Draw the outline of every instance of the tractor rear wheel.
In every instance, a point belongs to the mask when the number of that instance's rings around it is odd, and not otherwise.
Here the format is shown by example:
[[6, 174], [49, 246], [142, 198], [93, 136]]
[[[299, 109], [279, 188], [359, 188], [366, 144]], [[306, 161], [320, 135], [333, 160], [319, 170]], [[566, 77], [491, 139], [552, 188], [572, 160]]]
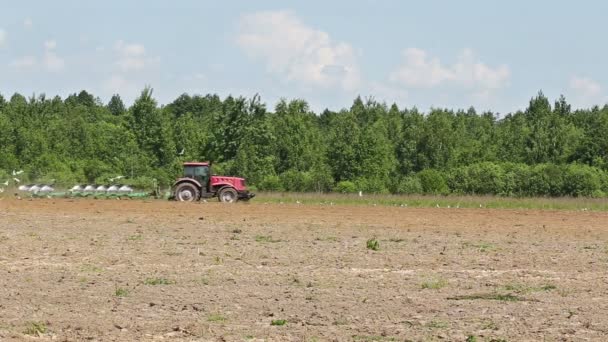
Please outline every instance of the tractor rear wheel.
[[236, 202], [238, 198], [236, 197], [238, 196], [237, 191], [233, 188], [228, 188], [230, 187], [221, 189], [218, 195], [219, 201], [225, 203], [232, 203]]
[[189, 183], [181, 183], [176, 187], [175, 192], [175, 199], [178, 201], [190, 202], [195, 201], [199, 199], [200, 195], [199, 189], [193, 184]]

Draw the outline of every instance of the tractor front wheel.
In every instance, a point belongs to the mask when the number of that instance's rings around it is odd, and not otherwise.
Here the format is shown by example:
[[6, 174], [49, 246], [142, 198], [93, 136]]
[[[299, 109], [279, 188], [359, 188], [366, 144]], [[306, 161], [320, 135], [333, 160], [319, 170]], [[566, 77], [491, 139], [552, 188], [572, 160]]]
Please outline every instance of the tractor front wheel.
[[218, 195], [219, 201], [225, 203], [233, 203], [237, 201], [238, 197], [237, 191], [233, 188], [225, 188], [221, 189]]
[[200, 195], [199, 189], [193, 184], [189, 183], [182, 183], [177, 186], [175, 190], [175, 199], [178, 201], [190, 202], [198, 200]]

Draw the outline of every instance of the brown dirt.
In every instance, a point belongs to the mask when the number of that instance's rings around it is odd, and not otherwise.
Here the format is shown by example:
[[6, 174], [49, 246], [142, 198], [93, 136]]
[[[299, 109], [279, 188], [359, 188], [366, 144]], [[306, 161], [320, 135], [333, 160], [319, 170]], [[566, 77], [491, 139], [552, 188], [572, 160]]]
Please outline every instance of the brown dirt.
[[[605, 340], [608, 335], [608, 275], [608, 213], [464, 209], [418, 209], [387, 207], [288, 205], [255, 203], [230, 205], [211, 203], [189, 204], [159, 201], [73, 200], [24, 200], [4, 199], [0, 201], [0, 340], [44, 339], [117, 341], [166, 339], [183, 340], [349, 341], [434, 340], [463, 341], [472, 334], [478, 341], [503, 340]], [[46, 333], [25, 333], [33, 321], [46, 327]], [[380, 251], [367, 250], [366, 241], [374, 236], [380, 242]], [[287, 320], [284, 326], [271, 326], [272, 320]], [[166, 280], [169, 284], [152, 285], [153, 280]]]

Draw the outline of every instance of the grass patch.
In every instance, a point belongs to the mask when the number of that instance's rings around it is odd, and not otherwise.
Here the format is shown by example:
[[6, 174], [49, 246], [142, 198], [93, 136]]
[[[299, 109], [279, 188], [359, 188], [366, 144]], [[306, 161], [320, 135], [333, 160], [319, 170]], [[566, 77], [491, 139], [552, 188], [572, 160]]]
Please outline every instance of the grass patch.
[[510, 302], [527, 301], [527, 299], [510, 294], [488, 293], [484, 293], [482, 294], [477, 294], [457, 296], [446, 298], [449, 300], [493, 300]]
[[433, 320], [426, 324], [427, 329], [428, 328], [437, 329], [443, 329], [448, 328], [448, 323], [444, 321], [438, 320]]
[[393, 337], [389, 337], [377, 335], [352, 335], [353, 341], [362, 341], [366, 342], [381, 341], [398, 341]]
[[169, 285], [173, 283], [169, 280], [165, 278], [146, 278], [144, 282], [144, 285], [150, 285], [154, 286], [159, 285]]
[[511, 209], [522, 209], [596, 211], [608, 211], [608, 198], [586, 198], [582, 197], [576, 198], [569, 197], [555, 198], [544, 197], [530, 198], [523, 198], [492, 196], [461, 196], [455, 195], [443, 196], [421, 195], [379, 195], [370, 194], [360, 197], [356, 194], [344, 194], [330, 193], [326, 194], [312, 193], [268, 193], [262, 192], [256, 194], [256, 202], [265, 203], [293, 203], [300, 202], [301, 204], [316, 205], [353, 205], [368, 206], [372, 205], [404, 207], [404, 208], [419, 207], [429, 208], [439, 206], [448, 210], [457, 210], [457, 208], [472, 208]]
[[272, 236], [268, 235], [257, 235], [255, 236], [255, 240], [256, 242], [265, 243], [277, 243], [282, 241], [279, 239], [273, 239]]
[[333, 236], [328, 236], [330, 237], [323, 237], [325, 238], [318, 237], [314, 240], [319, 241], [335, 242], [339, 241], [337, 237]]
[[121, 288], [116, 288], [115, 291], [114, 295], [117, 297], [126, 297], [128, 294], [129, 293], [127, 289]]
[[523, 284], [508, 284], [503, 287], [504, 290], [514, 292], [520, 294], [524, 294], [536, 292], [546, 292], [551, 291], [557, 289], [556, 285], [551, 284], [547, 284], [536, 287]]
[[25, 329], [23, 333], [27, 335], [34, 336], [38, 336], [42, 334], [45, 334], [48, 330], [45, 322], [28, 322]]
[[103, 269], [97, 266], [89, 264], [86, 264], [81, 266], [81, 270], [82, 272], [93, 273], [99, 273], [103, 271]]
[[272, 326], [283, 326], [287, 324], [287, 321], [282, 319], [278, 319], [280, 320], [272, 320], [271, 323]]
[[469, 242], [465, 242], [462, 244], [464, 248], [465, 247], [477, 249], [480, 252], [485, 252], [492, 251], [496, 249], [496, 246], [493, 244], [485, 242], [473, 243]]
[[372, 251], [377, 251], [380, 249], [380, 245], [379, 241], [375, 238], [370, 238], [372, 239], [367, 240], [366, 245], [367, 249], [374, 250]]
[[421, 284], [421, 288], [424, 289], [428, 289], [437, 290], [442, 288], [448, 285], [448, 281], [442, 278], [438, 278], [434, 279], [431, 279], [426, 281]]
[[127, 238], [128, 241], [138, 241], [143, 239], [143, 235], [141, 234], [137, 234], [129, 236]]
[[224, 322], [228, 319], [226, 317], [220, 314], [212, 314], [206, 319], [210, 322]]

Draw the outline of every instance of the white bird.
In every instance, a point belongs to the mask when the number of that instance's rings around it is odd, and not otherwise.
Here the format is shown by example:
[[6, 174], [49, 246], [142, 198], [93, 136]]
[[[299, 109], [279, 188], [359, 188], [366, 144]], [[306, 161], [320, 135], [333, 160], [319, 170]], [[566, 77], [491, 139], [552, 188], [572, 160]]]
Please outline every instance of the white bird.
[[363, 196], [362, 191], [359, 191], [359, 197], [362, 197]]
[[9, 182], [9, 180], [6, 180], [3, 184], [4, 186], [8, 186]]
[[19, 175], [24, 172], [22, 171], [24, 170], [15, 171], [14, 169], [12, 173], [13, 176]]
[[178, 153], [179, 156], [182, 156], [185, 152], [185, 148], [182, 148], [181, 152]]
[[110, 180], [108, 181], [113, 182], [116, 180], [118, 180], [123, 178], [126, 176], [117, 176], [113, 178], [108, 179]]
[[4, 189], [2, 188], [0, 188], [0, 193], [3, 193], [4, 191]]
[[13, 179], [16, 183], [20, 183], [20, 180], [17, 178], [13, 178]]

